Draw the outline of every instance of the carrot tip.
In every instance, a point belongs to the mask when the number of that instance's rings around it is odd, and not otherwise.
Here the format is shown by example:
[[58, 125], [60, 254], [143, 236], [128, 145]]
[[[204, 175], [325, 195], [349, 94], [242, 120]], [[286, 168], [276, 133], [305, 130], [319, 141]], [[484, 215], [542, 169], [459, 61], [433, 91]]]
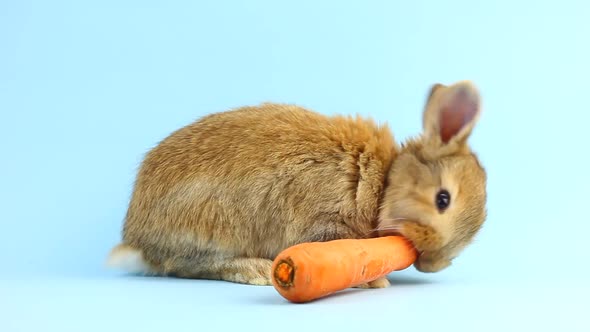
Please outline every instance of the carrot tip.
[[278, 262], [274, 270], [274, 277], [278, 285], [284, 288], [292, 287], [294, 278], [295, 271], [292, 260], [289, 258], [282, 260]]

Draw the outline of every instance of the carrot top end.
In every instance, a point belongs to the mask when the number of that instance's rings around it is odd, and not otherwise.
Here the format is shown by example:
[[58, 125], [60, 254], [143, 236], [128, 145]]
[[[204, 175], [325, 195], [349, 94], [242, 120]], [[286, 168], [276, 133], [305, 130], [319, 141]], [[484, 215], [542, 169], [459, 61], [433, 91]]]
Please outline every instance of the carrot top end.
[[295, 270], [293, 262], [289, 257], [278, 262], [274, 270], [274, 277], [276, 281], [279, 286], [284, 288], [288, 288], [293, 286]]

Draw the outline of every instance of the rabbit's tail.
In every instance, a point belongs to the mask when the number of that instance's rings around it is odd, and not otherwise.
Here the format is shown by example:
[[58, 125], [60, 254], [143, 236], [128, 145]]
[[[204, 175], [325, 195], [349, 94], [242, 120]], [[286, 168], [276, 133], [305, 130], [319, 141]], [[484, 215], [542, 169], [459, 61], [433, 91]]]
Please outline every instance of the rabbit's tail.
[[126, 244], [121, 243], [112, 249], [107, 259], [106, 266], [112, 268], [126, 271], [126, 272], [134, 274], [153, 274], [152, 270], [149, 265], [145, 260], [141, 251]]

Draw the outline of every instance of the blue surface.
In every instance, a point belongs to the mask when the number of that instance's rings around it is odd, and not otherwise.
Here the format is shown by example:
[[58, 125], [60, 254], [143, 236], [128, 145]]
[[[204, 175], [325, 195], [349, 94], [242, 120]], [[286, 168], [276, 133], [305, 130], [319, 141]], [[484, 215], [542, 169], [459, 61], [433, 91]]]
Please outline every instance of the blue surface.
[[[282, 325], [281, 331], [326, 330], [331, 326], [341, 330], [458, 331], [539, 330], [590, 331], [587, 309], [590, 296], [587, 235], [590, 231], [587, 209], [589, 192], [588, 103], [590, 5], [583, 1], [512, 2], [430, 1], [299, 1], [288, 3], [273, 1], [102, 1], [0, 1], [0, 263], [0, 331], [207, 331], [221, 328], [265, 330]], [[399, 140], [418, 133], [425, 92], [433, 82], [449, 83], [470, 78], [481, 88], [485, 111], [471, 141], [489, 173], [489, 218], [477, 241], [446, 271], [428, 276], [409, 269], [391, 276], [394, 286], [384, 290], [353, 290], [309, 305], [287, 305], [271, 287], [244, 286], [220, 282], [128, 277], [102, 269], [103, 259], [117, 241], [135, 173], [143, 154], [172, 131], [207, 113], [264, 101], [294, 102], [324, 113], [357, 113], [389, 122]]]

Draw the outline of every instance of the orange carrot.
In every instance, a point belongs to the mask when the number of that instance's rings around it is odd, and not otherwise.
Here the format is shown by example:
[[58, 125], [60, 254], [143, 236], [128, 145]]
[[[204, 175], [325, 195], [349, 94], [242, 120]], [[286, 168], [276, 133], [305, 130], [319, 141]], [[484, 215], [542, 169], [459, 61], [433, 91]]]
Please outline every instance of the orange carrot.
[[331, 294], [344, 289], [360, 285], [377, 279], [394, 271], [402, 270], [410, 266], [417, 258], [417, 252], [407, 240], [400, 236], [388, 236], [379, 238], [363, 239], [346, 239], [323, 242], [311, 242], [299, 244], [286, 249], [275, 258], [272, 269], [272, 281], [275, 288], [283, 297], [292, 302], [299, 303], [308, 302]]

